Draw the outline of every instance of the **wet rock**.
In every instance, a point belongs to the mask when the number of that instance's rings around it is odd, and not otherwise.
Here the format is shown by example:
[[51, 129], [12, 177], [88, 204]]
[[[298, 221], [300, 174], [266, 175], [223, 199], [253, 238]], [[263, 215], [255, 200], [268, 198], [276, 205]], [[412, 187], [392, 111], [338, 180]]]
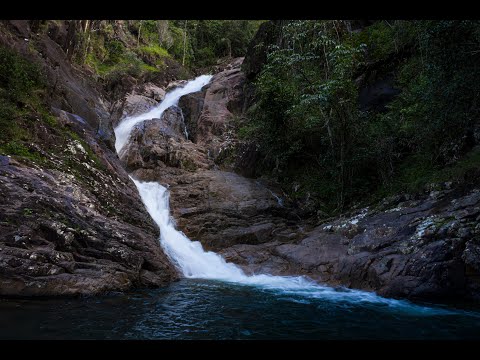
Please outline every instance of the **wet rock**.
[[243, 89], [243, 84], [245, 77], [243, 73], [240, 69], [241, 62], [243, 58], [236, 60], [236, 64], [232, 69], [224, 71], [214, 76], [206, 89], [203, 108], [198, 120], [198, 129], [197, 134], [199, 141], [208, 142], [212, 136], [218, 135], [222, 135], [228, 127], [229, 122], [232, 117], [232, 113], [237, 112], [241, 109], [241, 101], [242, 103], [241, 93]]
[[121, 121], [127, 117], [135, 116], [147, 112], [151, 109], [156, 106], [165, 98], [166, 92], [163, 88], [151, 83], [136, 86], [132, 86], [132, 90], [126, 94], [120, 99], [115, 101], [112, 106], [112, 111], [111, 120], [113, 127], [117, 126]]
[[[285, 217], [289, 217], [288, 208], [282, 207], [267, 188], [250, 179], [245, 178], [235, 173], [213, 170], [198, 169], [194, 172], [166, 167], [167, 168], [139, 169], [132, 173], [135, 177], [148, 181], [158, 181], [162, 184], [169, 187], [170, 195], [170, 208], [179, 228], [192, 239], [199, 240], [206, 248], [216, 250], [238, 244], [257, 244], [278, 239], [286, 239], [282, 231], [288, 229]], [[302, 236], [296, 227], [294, 236]]]
[[115, 117], [119, 119], [113, 124], [115, 126], [123, 119], [127, 117], [138, 115], [146, 112], [159, 103], [153, 98], [148, 97], [144, 95], [133, 93], [134, 94], [129, 94], [122, 100], [117, 102], [115, 105], [118, 109], [116, 112], [121, 112]]
[[166, 90], [168, 92], [173, 90], [178, 87], [182, 87], [189, 81], [185, 80], [174, 80], [167, 85]]
[[[289, 244], [274, 242], [246, 246], [236, 245], [221, 251], [229, 260], [239, 264], [247, 271], [266, 269], [282, 275], [304, 274], [320, 281], [335, 285], [340, 284], [350, 287], [376, 291], [383, 296], [435, 300], [458, 299], [474, 299], [479, 297], [480, 265], [480, 248], [476, 221], [460, 222], [454, 218], [461, 218], [467, 214], [473, 217], [478, 211], [478, 191], [474, 190], [461, 195], [446, 191], [435, 197], [427, 195], [416, 205], [411, 206], [405, 205], [393, 211], [364, 211], [346, 220], [341, 218], [327, 224], [321, 225], [310, 231], [302, 240]], [[353, 226], [358, 227], [352, 237], [347, 230]], [[395, 200], [390, 206], [399, 203]]]
[[9, 157], [7, 156], [0, 155], [0, 166], [5, 166], [9, 165], [10, 161]]
[[166, 94], [166, 90], [151, 83], [148, 83], [143, 86], [143, 90], [142, 92], [144, 96], [154, 99], [156, 102], [160, 102], [164, 99]]
[[171, 106], [163, 112], [161, 117], [162, 127], [162, 131], [177, 139], [186, 140], [187, 136], [187, 132], [182, 111], [179, 107], [175, 106]]
[[190, 138], [192, 141], [201, 145], [208, 150], [214, 160], [218, 163], [222, 162], [225, 158], [225, 154], [232, 150], [236, 144], [236, 140], [233, 130], [233, 116], [241, 112], [244, 100], [243, 95], [243, 85], [245, 80], [245, 76], [241, 69], [243, 58], [235, 58], [227, 68], [214, 76], [210, 82], [200, 91], [196, 93], [186, 95], [179, 99], [179, 104], [185, 117], [185, 121]]
[[77, 133], [82, 142], [76, 139], [66, 140], [63, 150], [59, 148], [59, 142], [54, 133], [49, 134], [52, 154], [47, 154], [41, 167], [23, 159], [2, 162], [0, 168], [0, 195], [3, 200], [0, 206], [0, 295], [37, 296], [96, 294], [109, 291], [126, 290], [136, 286], [157, 286], [164, 285], [176, 279], [178, 275], [158, 244], [158, 229], [149, 216], [143, 205], [136, 189], [114, 153], [95, 137], [95, 132], [85, 124], [66, 118], [58, 118], [58, 132], [64, 126]]
[[188, 138], [193, 142], [197, 143], [197, 136], [198, 120], [202, 111], [204, 103], [205, 91], [200, 91], [194, 93], [188, 94], [181, 97], [179, 101], [179, 106], [182, 110], [186, 127], [188, 132]]
[[186, 141], [185, 128], [181, 111], [176, 107], [171, 107], [164, 112], [161, 119], [154, 119], [145, 121], [139, 124], [132, 130], [129, 141], [121, 152], [120, 156], [121, 160], [128, 171], [133, 171], [139, 169], [150, 169], [170, 167], [193, 171], [200, 168], [211, 168], [213, 164], [202, 149], [198, 149], [193, 143]]

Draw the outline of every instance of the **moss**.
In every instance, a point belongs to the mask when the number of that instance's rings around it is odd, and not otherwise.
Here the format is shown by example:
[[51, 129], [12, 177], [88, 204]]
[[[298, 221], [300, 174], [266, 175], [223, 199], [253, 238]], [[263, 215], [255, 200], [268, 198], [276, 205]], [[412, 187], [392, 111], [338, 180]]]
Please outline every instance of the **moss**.
[[44, 102], [45, 82], [45, 77], [38, 64], [31, 62], [13, 50], [0, 46], [0, 153], [40, 162], [45, 159], [40, 153], [29, 145], [36, 138], [35, 127], [33, 121], [41, 121], [51, 127], [56, 125], [56, 120], [49, 112]]
[[22, 101], [30, 97], [33, 90], [44, 86], [45, 82], [44, 74], [41, 71], [38, 65], [29, 61], [13, 50], [0, 46], [0, 88], [6, 90], [1, 94], [12, 101]]
[[86, 152], [87, 154], [88, 159], [93, 160], [94, 162], [95, 167], [100, 170], [104, 170], [106, 169], [104, 165], [100, 160], [95, 154], [87, 142], [82, 139], [76, 132], [67, 129], [66, 133], [70, 138], [79, 142], [82, 146]]
[[33, 214], [34, 210], [30, 208], [24, 208], [22, 211], [24, 216], [29, 216]]
[[181, 165], [181, 168], [190, 171], [194, 171], [198, 168], [197, 167], [194, 162], [190, 159], [186, 158], [188, 159], [183, 159], [180, 161]]
[[167, 50], [156, 44], [151, 44], [147, 46], [143, 46], [139, 48], [139, 52], [142, 53], [152, 55], [159, 57], [170, 57], [170, 55]]
[[160, 70], [153, 66], [145, 64], [141, 64], [141, 66], [140, 66], [143, 72], [148, 73], [155, 73], [160, 71]]
[[29, 148], [22, 143], [14, 140], [7, 143], [3, 146], [0, 147], [0, 151], [6, 155], [10, 155], [24, 157], [31, 160], [41, 162], [42, 158], [39, 153]]

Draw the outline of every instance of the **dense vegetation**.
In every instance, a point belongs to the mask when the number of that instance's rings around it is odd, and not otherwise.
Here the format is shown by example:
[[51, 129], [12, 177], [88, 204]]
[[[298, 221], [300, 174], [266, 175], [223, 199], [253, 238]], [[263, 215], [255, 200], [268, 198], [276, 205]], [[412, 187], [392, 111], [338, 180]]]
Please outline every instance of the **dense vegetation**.
[[[364, 199], [366, 194], [384, 195], [394, 191], [414, 190], [429, 182], [461, 175], [472, 167], [478, 167], [480, 158], [476, 145], [478, 140], [480, 82], [480, 23], [476, 21], [376, 21], [372, 25], [353, 31], [350, 21], [290, 21], [283, 25], [276, 42], [269, 46], [266, 63], [255, 81], [255, 102], [249, 111], [250, 121], [241, 130], [242, 136], [257, 141], [264, 159], [262, 169], [282, 182], [292, 196], [314, 199], [316, 207], [328, 212], [339, 211], [354, 202]], [[387, 78], [393, 73], [392, 89], [400, 93], [384, 106], [374, 107], [359, 100], [359, 92], [379, 80]]]
[[[217, 59], [227, 56], [232, 57], [244, 56], [248, 45], [262, 21], [248, 20], [189, 20], [187, 21], [172, 21], [173, 26], [182, 27], [187, 31], [188, 37], [186, 62], [195, 66], [208, 66], [214, 64]], [[179, 53], [176, 57], [180, 58]]]
[[[367, 201], [399, 191], [415, 191], [430, 183], [462, 177], [480, 163], [479, 139], [480, 49], [480, 23], [476, 21], [374, 21], [356, 28], [353, 21], [277, 21], [276, 37], [267, 44], [253, 44], [253, 49], [266, 45], [268, 58], [255, 79], [252, 104], [238, 133], [241, 137], [258, 145], [260, 153], [257, 175], [266, 174], [279, 180], [292, 198], [313, 202], [312, 208], [334, 213], [360, 201]], [[55, 29], [63, 26], [66, 38], [58, 42], [72, 62], [87, 70], [109, 90], [127, 75], [145, 81], [175, 69], [173, 77], [192, 77], [191, 70], [206, 71], [222, 57], [243, 56], [262, 21], [228, 20], [91, 20], [52, 21], [33, 20], [30, 25], [33, 32], [55, 34]], [[38, 160], [41, 156], [31, 145], [36, 135], [30, 123], [41, 121], [50, 126], [56, 122], [44, 105], [46, 86], [41, 69], [10, 50], [2, 48], [0, 52], [0, 152]], [[381, 104], [373, 105], [365, 91], [383, 81], [393, 95]]]
[[[215, 64], [218, 58], [243, 55], [261, 21], [228, 20], [226, 21], [214, 20], [63, 20], [30, 20], [29, 24], [31, 33], [46, 35], [60, 45], [71, 63], [87, 71], [112, 95], [117, 84], [130, 75], [139, 82], [151, 80], [169, 73], [171, 78], [188, 78], [193, 76], [190, 70]], [[32, 35], [26, 55], [8, 47], [0, 46], [0, 154], [16, 155], [39, 162], [43, 158], [37, 145], [42, 144], [36, 126], [47, 126], [51, 132], [55, 123], [55, 118], [50, 114], [48, 94], [56, 85], [49, 84], [40, 64], [29, 56], [29, 52], [45, 51], [37, 44], [36, 37]]]
[[46, 107], [42, 101], [45, 88], [45, 80], [38, 66], [29, 62], [14, 51], [0, 46], [0, 154], [4, 154], [18, 155], [37, 160], [39, 159], [39, 154], [27, 145], [32, 141], [34, 134], [31, 133], [32, 123], [39, 120], [41, 118], [47, 122], [53, 122], [54, 120], [49, 114]]
[[[127, 73], [136, 78], [143, 77], [147, 78], [166, 71], [169, 66], [176, 66], [180, 64], [184, 67], [177, 76], [186, 77], [190, 76], [189, 70], [213, 65], [219, 58], [229, 56], [240, 56], [244, 54], [248, 44], [255, 33], [261, 21], [240, 20], [73, 20], [68, 22], [69, 28], [66, 49], [67, 55], [79, 64], [91, 68], [100, 79], [106, 82], [114, 81]], [[40, 31], [47, 31], [53, 21], [41, 21], [37, 25]]]

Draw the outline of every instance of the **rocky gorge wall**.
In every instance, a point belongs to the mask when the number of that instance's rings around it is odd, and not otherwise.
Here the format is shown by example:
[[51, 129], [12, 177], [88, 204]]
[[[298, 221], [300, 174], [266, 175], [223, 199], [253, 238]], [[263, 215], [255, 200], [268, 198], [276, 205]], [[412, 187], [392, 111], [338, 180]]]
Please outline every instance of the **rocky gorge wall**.
[[[161, 286], [175, 280], [179, 276], [159, 246], [157, 228], [143, 206], [137, 191], [127, 174], [144, 181], [157, 181], [169, 188], [171, 212], [180, 230], [193, 240], [199, 240], [206, 249], [217, 251], [249, 273], [292, 275], [304, 274], [324, 283], [376, 291], [385, 296], [421, 299], [478, 299], [480, 292], [480, 194], [477, 182], [460, 188], [445, 183], [442, 188], [415, 195], [402, 195], [334, 219], [304, 218], [298, 208], [284, 197], [280, 187], [268, 178], [255, 177], [255, 152], [244, 148], [237, 134], [237, 121], [251, 101], [251, 89], [241, 68], [243, 58], [235, 59], [212, 78], [211, 82], [198, 92], [183, 96], [177, 106], [167, 109], [160, 118], [151, 119], [137, 125], [119, 158], [113, 149], [113, 128], [125, 117], [139, 114], [160, 103], [167, 92], [184, 82], [136, 84], [112, 98], [67, 60], [59, 44], [47, 35], [35, 39], [44, 50], [29, 54], [42, 63], [56, 85], [50, 103], [56, 123], [32, 122], [37, 138], [31, 145], [43, 156], [41, 161], [9, 156], [0, 156], [0, 194], [4, 200], [0, 206], [0, 295], [64, 295], [95, 294], [115, 290], [125, 290], [135, 286]], [[12, 47], [26, 50], [25, 36], [30, 35], [27, 22], [12, 22], [3, 25], [0, 40]]]
[[127, 289], [136, 286], [157, 286], [164, 285], [178, 278], [177, 272], [169, 262], [158, 243], [158, 229], [146, 211], [135, 187], [122, 167], [114, 150], [113, 123], [110, 112], [115, 104], [102, 87], [90, 78], [82, 68], [70, 62], [62, 46], [67, 30], [60, 25], [42, 33], [33, 32], [28, 21], [1, 21], [0, 26], [0, 44], [16, 51], [31, 62], [39, 65], [46, 77], [47, 89], [46, 102], [52, 117], [48, 119], [33, 108], [22, 131], [31, 134], [28, 149], [30, 156], [0, 155], [0, 195], [2, 199], [0, 206], [0, 295], [18, 296], [87, 295]]
[[217, 74], [200, 92], [186, 95], [180, 99], [178, 107], [172, 107], [164, 113], [161, 119], [148, 120], [135, 128], [121, 158], [123, 165], [138, 179], [159, 182], [170, 189], [170, 207], [178, 228], [193, 240], [199, 240], [206, 249], [217, 251], [228, 260], [239, 265], [249, 274], [306, 275], [322, 283], [374, 291], [389, 297], [443, 301], [462, 299], [478, 299], [480, 282], [479, 249], [480, 192], [476, 184], [460, 187], [447, 183], [421, 194], [396, 196], [374, 206], [364, 208], [334, 219], [302, 219], [294, 205], [283, 199], [280, 187], [264, 178], [247, 178], [235, 171], [235, 161], [225, 161], [222, 152], [233, 147], [234, 157], [244, 156], [232, 123], [242, 112], [245, 97], [243, 93], [245, 77], [240, 69], [242, 59], [236, 59], [231, 67]]

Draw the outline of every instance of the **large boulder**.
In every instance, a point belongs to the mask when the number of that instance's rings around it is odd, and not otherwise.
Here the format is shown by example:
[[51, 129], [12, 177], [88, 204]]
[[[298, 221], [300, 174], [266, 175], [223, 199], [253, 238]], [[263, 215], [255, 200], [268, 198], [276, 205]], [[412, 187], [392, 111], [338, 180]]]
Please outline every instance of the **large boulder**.
[[231, 120], [234, 115], [239, 115], [243, 109], [243, 88], [245, 77], [240, 68], [244, 58], [237, 58], [225, 66], [224, 70], [216, 74], [209, 83], [200, 91], [182, 96], [179, 101], [179, 106], [182, 110], [190, 138], [193, 142], [207, 144], [224, 141], [224, 136], [231, 127]]
[[176, 106], [171, 106], [164, 111], [161, 117], [160, 121], [162, 125], [162, 131], [177, 139], [186, 140], [187, 136], [187, 128], [186, 130], [183, 114], [180, 108]]
[[166, 92], [163, 88], [151, 83], [147, 83], [134, 87], [132, 91], [128, 93], [122, 98], [113, 103], [111, 111], [111, 120], [114, 127], [118, 125], [121, 121], [127, 117], [135, 116], [146, 112], [156, 106], [165, 98]]
[[374, 210], [366, 209], [348, 218], [342, 218], [320, 225], [300, 240], [287, 244], [275, 242], [259, 245], [237, 245], [223, 251], [226, 259], [242, 265], [248, 272], [266, 272], [285, 275], [304, 274], [325, 283], [376, 291], [381, 295], [401, 298], [443, 300], [463, 298], [480, 298], [480, 268], [479, 264], [480, 240], [480, 190], [475, 190], [461, 195], [452, 191], [432, 192], [428, 198], [404, 201], [387, 207]]
[[173, 106], [164, 111], [160, 119], [155, 119], [147, 120], [138, 124], [133, 128], [128, 141], [120, 155], [121, 160], [128, 171], [133, 171], [139, 169], [150, 169], [170, 167], [193, 171], [199, 168], [210, 168], [213, 164], [208, 158], [206, 153], [202, 149], [198, 149], [192, 142], [186, 140], [186, 130], [181, 110], [177, 106]]
[[214, 160], [220, 160], [221, 156], [233, 148], [235, 144], [234, 123], [234, 116], [240, 114], [243, 108], [243, 86], [245, 79], [244, 73], [240, 70], [244, 58], [236, 58], [224, 70], [213, 77], [209, 84], [205, 86], [202, 90], [196, 93], [185, 95], [179, 100], [179, 104], [185, 117], [185, 121], [191, 140], [205, 147], [211, 155]]
[[234, 113], [238, 113], [241, 111], [243, 88], [245, 77], [240, 68], [243, 58], [240, 58], [235, 60], [231, 67], [220, 73], [214, 76], [206, 89], [205, 93], [203, 109], [197, 121], [198, 126], [197, 135], [200, 141], [207, 142], [214, 136], [221, 136], [228, 130], [230, 122]]
[[166, 88], [166, 91], [171, 91], [176, 89], [176, 88], [184, 86], [188, 81], [186, 80], [176, 80], [169, 82]]
[[183, 231], [189, 238], [200, 241], [207, 249], [215, 251], [239, 244], [258, 244], [270, 241], [289, 241], [301, 235], [303, 231], [294, 225], [293, 214], [283, 204], [279, 196], [268, 187], [257, 181], [245, 178], [237, 174], [230, 172], [199, 168], [194, 171], [183, 169], [157, 168], [139, 168], [131, 174], [137, 178], [147, 181], [157, 181], [170, 189], [170, 209], [179, 229]]
[[178, 106], [182, 109], [184, 120], [188, 133], [188, 139], [195, 143], [197, 142], [197, 136], [198, 120], [201, 114], [204, 105], [205, 91], [197, 91], [199, 92], [192, 93], [185, 95], [180, 98]]
[[267, 60], [268, 47], [270, 44], [281, 45], [284, 37], [283, 34], [283, 27], [290, 21], [286, 20], [270, 20], [272, 21], [267, 21], [261, 24], [257, 32], [252, 40], [249, 44], [242, 68], [248, 79], [252, 80], [259, 74]]
[[11, 158], [3, 155], [0, 160], [0, 195], [3, 199], [0, 205], [0, 295], [21, 296], [86, 295], [129, 289], [135, 286], [157, 286], [164, 285], [178, 278], [177, 272], [161, 249], [158, 239], [159, 231], [147, 212], [136, 189], [113, 152], [101, 142], [97, 141], [94, 131], [84, 122], [80, 122], [68, 113], [60, 112], [55, 130], [49, 130], [39, 122], [33, 123], [42, 146], [31, 144], [44, 158], [38, 163], [25, 158]]

